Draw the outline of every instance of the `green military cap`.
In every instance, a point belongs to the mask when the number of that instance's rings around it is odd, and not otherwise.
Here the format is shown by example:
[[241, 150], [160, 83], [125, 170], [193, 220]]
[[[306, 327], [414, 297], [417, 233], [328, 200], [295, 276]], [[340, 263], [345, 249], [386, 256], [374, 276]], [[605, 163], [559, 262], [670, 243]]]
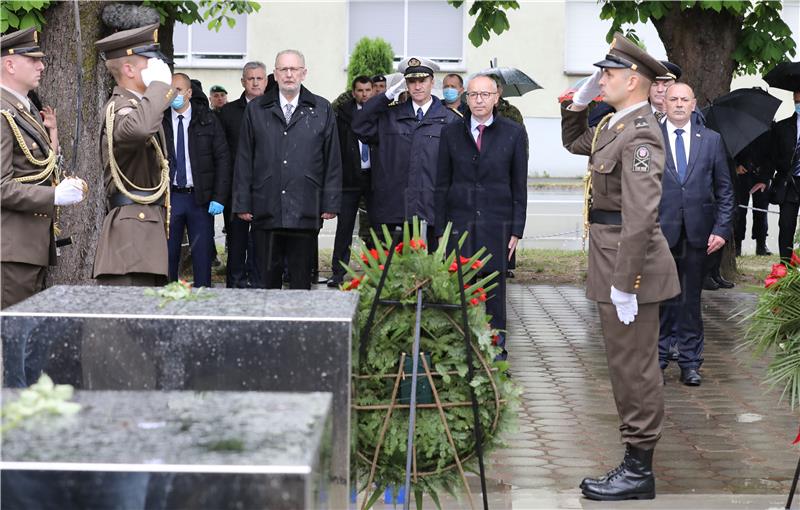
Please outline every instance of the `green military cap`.
[[37, 58], [45, 57], [39, 46], [39, 34], [33, 27], [27, 29], [18, 31], [5, 35], [0, 38], [0, 47], [2, 56], [17, 55], [22, 55]]
[[620, 33], [615, 33], [608, 53], [605, 59], [593, 65], [602, 68], [627, 68], [636, 71], [651, 80], [655, 80], [657, 76], [666, 76], [669, 70], [660, 62], [654, 58]]
[[433, 76], [435, 71], [439, 71], [439, 66], [431, 60], [420, 57], [409, 57], [400, 62], [398, 66], [398, 71], [403, 74], [405, 78], [423, 78], [429, 76]]
[[109, 60], [128, 56], [137, 55], [149, 58], [157, 58], [168, 62], [165, 56], [161, 53], [158, 41], [158, 24], [155, 23], [150, 25], [118, 32], [95, 42], [95, 46], [104, 60]]
[[210, 89], [210, 93], [221, 92], [227, 94], [227, 92], [225, 88], [223, 86], [219, 85], [213, 85]]

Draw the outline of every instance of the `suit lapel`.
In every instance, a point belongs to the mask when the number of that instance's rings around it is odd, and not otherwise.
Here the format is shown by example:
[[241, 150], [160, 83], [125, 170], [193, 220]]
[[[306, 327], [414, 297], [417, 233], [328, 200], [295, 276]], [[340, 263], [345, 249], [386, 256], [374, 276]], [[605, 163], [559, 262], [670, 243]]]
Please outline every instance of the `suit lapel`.
[[37, 147], [31, 147], [31, 149], [39, 149], [43, 155], [47, 156], [49, 152], [51, 143], [46, 129], [34, 118], [21, 101], [5, 89], [0, 89], [4, 103], [9, 106], [12, 113], [19, 128], [27, 134], [36, 143]]

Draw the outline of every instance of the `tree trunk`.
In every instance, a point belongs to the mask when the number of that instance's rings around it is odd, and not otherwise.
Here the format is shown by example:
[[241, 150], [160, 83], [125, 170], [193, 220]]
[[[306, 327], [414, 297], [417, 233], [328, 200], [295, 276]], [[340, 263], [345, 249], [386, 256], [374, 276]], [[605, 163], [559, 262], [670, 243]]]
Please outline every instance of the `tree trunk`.
[[[679, 65], [683, 72], [680, 81], [688, 84], [693, 88], [697, 101], [698, 108], [703, 108], [711, 103], [713, 99], [729, 92], [736, 63], [731, 56], [736, 48], [738, 39], [742, 31], [743, 15], [736, 15], [727, 10], [718, 13], [713, 10], [696, 7], [680, 11], [676, 2], [664, 17], [652, 21], [666, 50], [669, 61]], [[721, 271], [726, 278], [733, 279], [737, 273], [733, 243], [727, 243], [723, 253]]]
[[[57, 109], [60, 143], [64, 156], [64, 173], [81, 177], [87, 182], [90, 190], [87, 199], [79, 205], [60, 208], [61, 237], [71, 236], [73, 244], [61, 248], [57, 266], [49, 271], [48, 284], [91, 284], [93, 262], [98, 238], [105, 212], [102, 170], [99, 159], [98, 134], [102, 115], [101, 108], [110, 94], [111, 79], [94, 47], [94, 42], [109, 33], [102, 23], [100, 15], [103, 8], [108, 2], [80, 2], [81, 41], [77, 40], [74, 17], [74, 2], [56, 2], [44, 12], [46, 23], [42, 36], [42, 47], [47, 56], [45, 73], [38, 91], [44, 105], [50, 105]], [[79, 135], [77, 166], [71, 169], [77, 110], [77, 60], [76, 44], [81, 44], [83, 54], [82, 69], [83, 102], [81, 131]]]

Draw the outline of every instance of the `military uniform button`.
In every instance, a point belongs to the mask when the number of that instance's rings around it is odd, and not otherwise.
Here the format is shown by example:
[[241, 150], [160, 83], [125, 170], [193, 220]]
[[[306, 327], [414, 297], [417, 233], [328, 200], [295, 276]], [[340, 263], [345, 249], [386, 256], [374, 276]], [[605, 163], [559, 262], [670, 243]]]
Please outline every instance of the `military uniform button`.
[[140, 219], [144, 219], [145, 218], [145, 214], [142, 212], [141, 211], [138, 215], [139, 220]]

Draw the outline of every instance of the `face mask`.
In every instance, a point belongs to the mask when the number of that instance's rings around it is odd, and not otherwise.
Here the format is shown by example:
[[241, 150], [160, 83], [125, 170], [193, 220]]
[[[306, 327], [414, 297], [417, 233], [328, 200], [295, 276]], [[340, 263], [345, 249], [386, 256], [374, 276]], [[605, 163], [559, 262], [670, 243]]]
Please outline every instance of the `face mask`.
[[171, 107], [176, 110], [177, 110], [183, 107], [185, 101], [184, 100], [184, 96], [180, 94], [177, 94], [171, 103]]
[[444, 88], [443, 93], [445, 102], [449, 103], [453, 103], [457, 100], [459, 95], [457, 89], [453, 88]]
[[795, 110], [798, 115], [800, 115], [800, 103], [796, 103], [795, 106]]

